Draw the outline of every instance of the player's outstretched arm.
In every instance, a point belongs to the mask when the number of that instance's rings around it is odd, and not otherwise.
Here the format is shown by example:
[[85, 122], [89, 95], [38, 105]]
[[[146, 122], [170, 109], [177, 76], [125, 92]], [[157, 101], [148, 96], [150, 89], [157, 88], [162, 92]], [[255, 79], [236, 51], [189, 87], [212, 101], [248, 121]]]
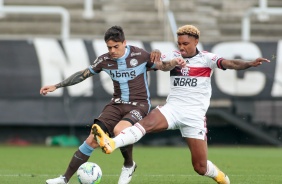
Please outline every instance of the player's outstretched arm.
[[86, 69], [78, 72], [77, 72], [72, 75], [66, 79], [59, 83], [55, 85], [52, 85], [44, 86], [40, 89], [40, 93], [41, 95], [45, 95], [50, 92], [52, 92], [61, 87], [64, 87], [74, 85], [81, 82], [87, 78], [94, 75], [90, 72], [89, 68]]
[[239, 59], [229, 60], [224, 59], [222, 62], [222, 66], [227, 69], [243, 70], [251, 67], [256, 67], [260, 65], [262, 65], [263, 62], [267, 62], [267, 63], [271, 61], [265, 58], [260, 58], [262, 57], [258, 58], [253, 61], [247, 61]]

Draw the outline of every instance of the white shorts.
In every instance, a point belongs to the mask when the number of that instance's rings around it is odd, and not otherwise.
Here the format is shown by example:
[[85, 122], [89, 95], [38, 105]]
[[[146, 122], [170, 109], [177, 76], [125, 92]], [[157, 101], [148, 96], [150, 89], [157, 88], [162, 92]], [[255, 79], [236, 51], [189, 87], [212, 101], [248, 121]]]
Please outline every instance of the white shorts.
[[197, 118], [197, 116], [189, 115], [189, 111], [187, 114], [187, 108], [186, 110], [182, 108], [178, 108], [173, 105], [167, 103], [163, 106], [159, 106], [157, 107], [160, 111], [165, 117], [168, 123], [168, 128], [167, 130], [179, 129], [182, 135], [182, 137], [189, 138], [193, 138], [197, 139], [206, 140], [206, 135], [207, 131], [205, 117], [201, 118]]

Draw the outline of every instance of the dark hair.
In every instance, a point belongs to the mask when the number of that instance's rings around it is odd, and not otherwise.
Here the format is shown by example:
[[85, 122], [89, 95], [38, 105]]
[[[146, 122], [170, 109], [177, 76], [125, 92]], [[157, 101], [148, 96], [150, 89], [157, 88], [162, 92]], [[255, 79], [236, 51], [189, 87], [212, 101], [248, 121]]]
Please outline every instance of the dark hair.
[[107, 30], [104, 36], [105, 43], [106, 42], [110, 40], [117, 42], [124, 42], [125, 38], [123, 30], [120, 26], [113, 26]]

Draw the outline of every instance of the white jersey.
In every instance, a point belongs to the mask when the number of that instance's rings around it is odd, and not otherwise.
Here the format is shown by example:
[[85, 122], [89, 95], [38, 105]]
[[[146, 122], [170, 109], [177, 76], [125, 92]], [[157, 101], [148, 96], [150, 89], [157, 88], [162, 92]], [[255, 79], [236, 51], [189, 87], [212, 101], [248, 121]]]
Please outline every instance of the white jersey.
[[[181, 111], [186, 114], [189, 115], [191, 119], [201, 119], [205, 118], [205, 115], [209, 106], [212, 91], [211, 86], [211, 78], [213, 69], [218, 68], [224, 69], [221, 64], [223, 58], [218, 56], [215, 54], [204, 51], [201, 51], [196, 55], [190, 58], [183, 58], [187, 63], [185, 68], [176, 67], [170, 71], [170, 92], [167, 98], [167, 103], [172, 104]], [[162, 55], [162, 60], [166, 61], [170, 60], [174, 58], [182, 58], [181, 54], [177, 51], [172, 51], [174, 52]]]

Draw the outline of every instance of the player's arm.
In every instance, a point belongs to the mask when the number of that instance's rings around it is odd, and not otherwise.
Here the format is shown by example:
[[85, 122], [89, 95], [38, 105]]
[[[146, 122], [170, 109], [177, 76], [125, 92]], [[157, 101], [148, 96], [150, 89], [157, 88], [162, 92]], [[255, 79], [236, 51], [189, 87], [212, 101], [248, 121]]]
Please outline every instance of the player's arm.
[[74, 85], [81, 82], [87, 78], [94, 75], [93, 74], [89, 69], [88, 67], [87, 69], [80, 71], [77, 72], [73, 74], [72, 75], [61, 82], [57, 84], [53, 85], [45, 86], [40, 89], [40, 94], [45, 95], [49, 92], [52, 92], [59, 88], [69, 86]]
[[161, 53], [158, 49], [154, 49], [150, 54], [150, 60], [153, 62], [159, 61], [161, 57]]
[[256, 67], [260, 65], [264, 62], [269, 62], [271, 61], [265, 58], [257, 58], [256, 60], [252, 61], [247, 61], [239, 59], [230, 60], [224, 59], [221, 61], [221, 66], [222, 64], [223, 68], [228, 69], [243, 70], [251, 67]]
[[169, 61], [160, 61], [160, 60], [155, 62], [156, 68], [163, 71], [169, 71], [176, 67], [175, 66], [179, 65], [177, 66], [185, 67], [186, 65], [186, 61], [185, 61], [181, 58], [175, 58]]
[[87, 78], [94, 75], [90, 71], [88, 67], [87, 69], [77, 72], [72, 75], [66, 79], [59, 83], [55, 85], [56, 87], [57, 88], [69, 86], [74, 85], [81, 82]]

